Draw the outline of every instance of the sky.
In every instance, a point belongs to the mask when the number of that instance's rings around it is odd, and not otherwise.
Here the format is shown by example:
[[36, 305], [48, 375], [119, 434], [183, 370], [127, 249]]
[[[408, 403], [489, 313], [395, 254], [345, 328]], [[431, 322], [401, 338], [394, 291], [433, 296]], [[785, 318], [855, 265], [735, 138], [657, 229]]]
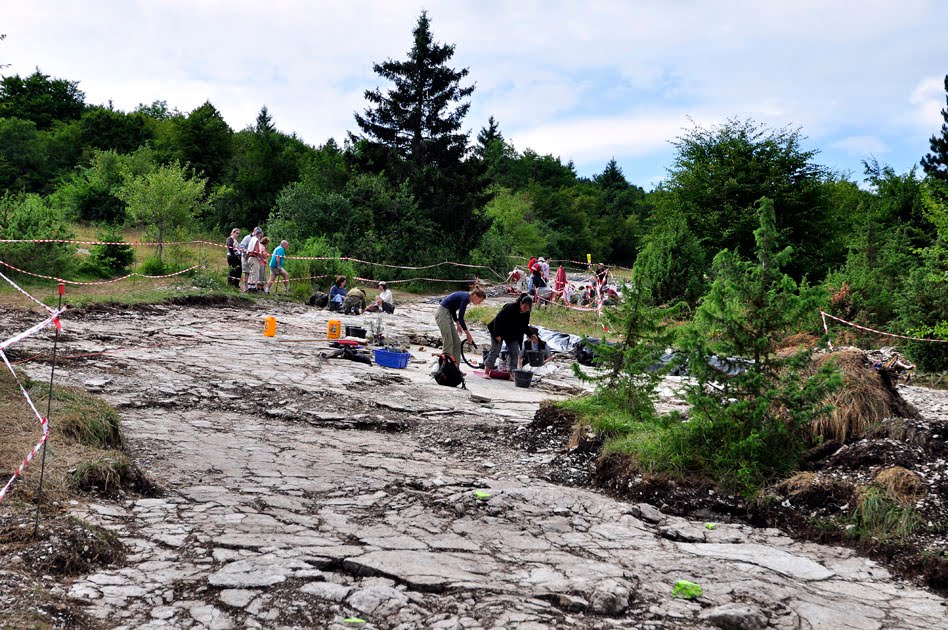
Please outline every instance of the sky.
[[317, 146], [356, 130], [353, 113], [365, 110], [364, 90], [391, 87], [373, 72], [372, 63], [407, 57], [419, 12], [427, 9], [435, 41], [456, 45], [452, 67], [470, 69], [465, 84], [476, 84], [465, 126], [473, 138], [492, 115], [513, 147], [572, 160], [580, 176], [595, 176], [614, 157], [629, 181], [650, 190], [665, 177], [676, 153], [672, 142], [696, 126], [711, 129], [729, 119], [752, 119], [771, 128], [797, 128], [806, 139], [803, 147], [819, 151], [816, 161], [861, 182], [863, 160], [873, 158], [899, 172], [908, 171], [929, 149], [928, 138], [940, 130], [948, 69], [948, 2], [937, 0], [615, 0], [611, 1], [503, 0], [346, 0], [36, 0], [5, 4], [0, 21], [2, 74], [26, 76], [37, 68], [53, 77], [77, 81], [89, 104], [107, 104], [126, 111], [162, 99], [185, 114], [209, 100], [236, 131], [251, 125], [265, 104], [279, 129]]

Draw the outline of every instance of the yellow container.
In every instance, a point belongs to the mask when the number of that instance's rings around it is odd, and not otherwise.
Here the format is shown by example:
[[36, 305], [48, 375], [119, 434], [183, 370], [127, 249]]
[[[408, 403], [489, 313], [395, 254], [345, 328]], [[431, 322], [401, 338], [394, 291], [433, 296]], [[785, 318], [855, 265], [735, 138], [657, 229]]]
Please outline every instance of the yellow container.
[[342, 335], [341, 334], [341, 320], [329, 320], [327, 330], [327, 339], [340, 339]]
[[275, 317], [271, 316], [264, 317], [264, 336], [271, 337], [275, 336], [276, 331], [276, 327], [277, 321]]

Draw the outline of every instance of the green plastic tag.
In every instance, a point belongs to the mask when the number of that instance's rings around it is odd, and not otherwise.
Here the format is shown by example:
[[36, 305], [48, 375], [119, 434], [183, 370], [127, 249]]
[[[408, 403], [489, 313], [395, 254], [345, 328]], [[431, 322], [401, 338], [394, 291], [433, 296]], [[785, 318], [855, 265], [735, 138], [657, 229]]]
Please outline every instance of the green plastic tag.
[[491, 493], [483, 490], [476, 490], [472, 492], [474, 497], [480, 500], [487, 500], [491, 497]]
[[714, 530], [716, 526], [714, 523], [712, 523], [708, 522], [710, 523], [705, 523], [705, 528], [709, 530]]
[[701, 596], [703, 592], [702, 587], [695, 583], [685, 580], [678, 580], [673, 587], [672, 596], [687, 599], [695, 599]]
[[351, 617], [350, 618], [346, 618], [342, 621], [345, 623], [358, 624], [363, 624], [367, 622], [363, 619]]

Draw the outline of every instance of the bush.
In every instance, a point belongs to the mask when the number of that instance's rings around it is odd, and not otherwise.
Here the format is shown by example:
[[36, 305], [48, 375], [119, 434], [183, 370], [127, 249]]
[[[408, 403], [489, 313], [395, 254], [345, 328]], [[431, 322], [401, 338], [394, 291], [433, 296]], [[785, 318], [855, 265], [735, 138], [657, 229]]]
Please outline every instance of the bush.
[[[338, 249], [330, 244], [325, 237], [313, 237], [304, 242], [297, 253], [291, 255], [286, 262], [286, 268], [292, 278], [306, 278], [309, 282], [302, 282], [302, 286], [307, 286], [311, 289], [319, 287], [328, 287], [338, 275], [346, 276], [351, 284], [356, 272], [355, 267], [351, 262], [340, 260], [341, 255]], [[329, 260], [296, 260], [292, 256], [328, 258]]]
[[[126, 273], [134, 260], [135, 254], [132, 245], [96, 245], [91, 248], [89, 258], [82, 264], [82, 270], [104, 278], [120, 275]], [[97, 240], [105, 242], [124, 242], [123, 234], [114, 226], [108, 226], [96, 234]]]
[[[42, 197], [33, 194], [17, 195], [4, 194], [0, 199], [0, 239], [71, 239], [75, 237], [62, 212], [48, 205]], [[76, 262], [76, 249], [74, 245], [62, 243], [5, 243], [0, 246], [0, 260], [33, 273], [64, 277], [74, 270]]]
[[155, 256], [149, 258], [142, 262], [137, 271], [139, 273], [146, 276], [151, 276], [164, 275], [171, 272], [171, 266], [165, 263], [159, 257]]
[[933, 326], [923, 326], [908, 331], [906, 335], [926, 339], [946, 340], [946, 343], [940, 343], [910, 340], [905, 342], [904, 349], [906, 354], [915, 364], [920, 371], [931, 372], [937, 372], [948, 371], [948, 322], [943, 321]]

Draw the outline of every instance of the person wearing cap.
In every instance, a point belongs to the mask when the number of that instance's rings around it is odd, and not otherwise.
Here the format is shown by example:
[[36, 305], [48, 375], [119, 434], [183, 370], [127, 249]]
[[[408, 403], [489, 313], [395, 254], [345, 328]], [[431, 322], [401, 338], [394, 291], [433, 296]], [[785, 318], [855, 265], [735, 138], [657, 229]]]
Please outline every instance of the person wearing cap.
[[513, 378], [512, 372], [520, 366], [521, 342], [528, 330], [533, 300], [529, 294], [524, 293], [513, 302], [506, 304], [497, 314], [487, 327], [491, 337], [491, 347], [485, 360], [484, 372], [486, 376], [493, 369], [500, 354], [503, 344], [507, 343], [508, 355], [508, 370]]
[[537, 260], [541, 270], [541, 274], [545, 282], [548, 284], [550, 277], [550, 266], [548, 261], [543, 257], [541, 257]]
[[375, 303], [370, 305], [366, 308], [366, 312], [376, 312], [381, 311], [388, 314], [394, 313], [393, 297], [392, 292], [387, 286], [386, 281], [380, 281], [378, 284], [380, 291], [376, 298]]

